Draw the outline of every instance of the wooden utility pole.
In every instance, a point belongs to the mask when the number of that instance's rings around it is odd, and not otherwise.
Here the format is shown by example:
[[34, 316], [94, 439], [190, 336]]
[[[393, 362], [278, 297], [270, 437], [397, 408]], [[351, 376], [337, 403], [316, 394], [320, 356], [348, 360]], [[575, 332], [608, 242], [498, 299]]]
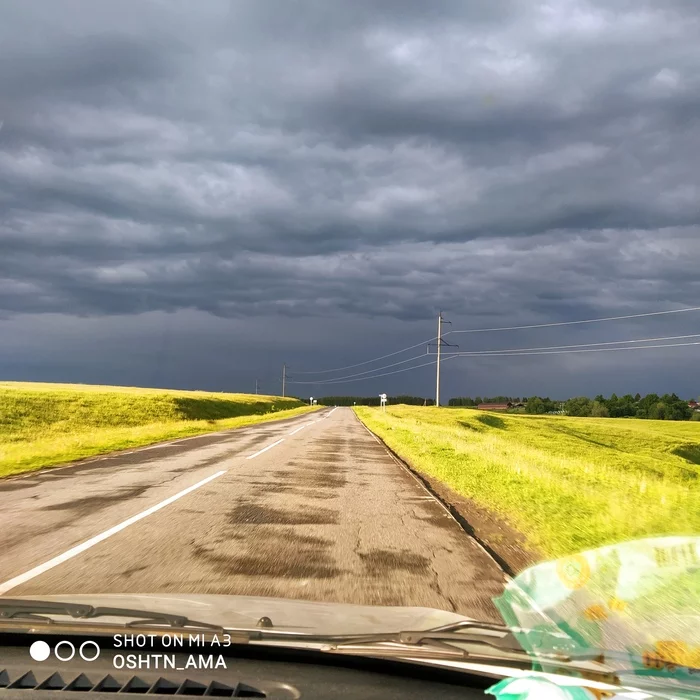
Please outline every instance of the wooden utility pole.
[[440, 363], [441, 357], [442, 335], [442, 313], [440, 310], [438, 317], [437, 349], [436, 378], [436, 406], [440, 406]]
[[286, 363], [283, 364], [282, 379], [282, 397], [285, 397], [286, 381]]
[[451, 322], [444, 319], [442, 315], [442, 311], [440, 311], [438, 317], [437, 351], [436, 376], [436, 394], [435, 405], [440, 407], [440, 374], [441, 352], [442, 346], [454, 347], [458, 347], [458, 345], [452, 345], [443, 340], [442, 335], [442, 327], [445, 323], [450, 324]]

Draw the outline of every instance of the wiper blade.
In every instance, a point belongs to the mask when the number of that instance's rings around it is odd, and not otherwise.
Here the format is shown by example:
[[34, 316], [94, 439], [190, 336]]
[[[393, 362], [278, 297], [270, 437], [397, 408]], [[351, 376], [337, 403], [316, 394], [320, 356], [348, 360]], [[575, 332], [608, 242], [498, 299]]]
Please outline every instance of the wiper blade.
[[[468, 621], [459, 622], [426, 630], [410, 631], [403, 631], [395, 633], [381, 633], [366, 635], [346, 635], [318, 637], [336, 647], [345, 648], [376, 644], [394, 644], [406, 646], [419, 646], [429, 644], [439, 646], [444, 649], [458, 649], [450, 642], [458, 642], [485, 645], [501, 651], [523, 653], [523, 649], [510, 628], [500, 625]], [[562, 654], [553, 654], [557, 660], [569, 660]]]
[[170, 628], [195, 628], [223, 632], [224, 628], [218, 625], [192, 620], [186, 617], [158, 611], [149, 611], [112, 607], [91, 606], [86, 604], [52, 601], [9, 599], [0, 598], [0, 620], [25, 620], [38, 621], [50, 624], [56, 622], [48, 615], [62, 615], [77, 619], [92, 619], [102, 617], [120, 617], [137, 618], [129, 622], [124, 623], [124, 627], [157, 626], [166, 626]]
[[577, 658], [554, 647], [548, 651], [527, 652], [518, 642], [514, 633], [522, 631], [501, 625], [464, 620], [459, 622], [425, 630], [408, 631], [367, 635], [319, 636], [315, 639], [326, 643], [322, 650], [332, 653], [359, 655], [373, 655], [398, 658], [444, 659], [487, 662], [500, 661], [512, 666], [528, 669], [535, 663], [580, 669], [585, 665], [585, 671], [607, 680], [614, 677], [613, 670], [594, 658]]
[[557, 653], [528, 653], [520, 647], [516, 649], [508, 644], [486, 640], [476, 635], [453, 633], [404, 632], [393, 635], [378, 636], [372, 641], [361, 639], [332, 642], [322, 647], [322, 651], [347, 655], [369, 656], [399, 660], [447, 661], [504, 666], [530, 671], [535, 666], [545, 668], [551, 673], [572, 673], [603, 682], [614, 684], [618, 683], [618, 671], [595, 658], [580, 659]]

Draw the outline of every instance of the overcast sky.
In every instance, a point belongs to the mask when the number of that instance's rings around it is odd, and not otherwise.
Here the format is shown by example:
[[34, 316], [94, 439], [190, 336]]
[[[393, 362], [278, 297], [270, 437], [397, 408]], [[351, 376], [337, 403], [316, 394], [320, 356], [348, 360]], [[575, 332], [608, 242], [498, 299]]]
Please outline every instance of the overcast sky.
[[[432, 338], [441, 307], [455, 330], [564, 321], [700, 306], [700, 4], [695, 0], [352, 0], [206, 0], [0, 1], [0, 379], [85, 382], [229, 390], [278, 392], [283, 361], [294, 380], [341, 377], [421, 355], [425, 346], [350, 370], [316, 375], [298, 373], [353, 365]], [[675, 391], [686, 397], [698, 395], [699, 346], [632, 352], [454, 359], [444, 365], [443, 396], [484, 394], [547, 395]], [[447, 337], [462, 350], [536, 347], [700, 333], [700, 312], [609, 323]], [[298, 394], [406, 392], [430, 396], [434, 390], [434, 366], [338, 385], [289, 385]]]

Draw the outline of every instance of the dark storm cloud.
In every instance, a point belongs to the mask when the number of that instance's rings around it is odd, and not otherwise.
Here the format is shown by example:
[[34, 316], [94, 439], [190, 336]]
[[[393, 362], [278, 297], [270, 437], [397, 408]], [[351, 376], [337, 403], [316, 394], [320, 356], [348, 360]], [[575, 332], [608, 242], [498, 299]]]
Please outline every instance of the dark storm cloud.
[[3, 316], [53, 314], [91, 318], [190, 309], [232, 319], [261, 315], [302, 319], [336, 318], [410, 321], [430, 319], [441, 306], [466, 319], [573, 318], [624, 310], [677, 307], [697, 300], [696, 262], [700, 259], [700, 184], [695, 163], [700, 142], [700, 6], [691, 0], [658, 3], [647, 0], [527, 2], [521, 0], [341, 2], [279, 0], [227, 2], [58, 2], [31, 7], [22, 1], [1, 0], [0, 9], [0, 312]]

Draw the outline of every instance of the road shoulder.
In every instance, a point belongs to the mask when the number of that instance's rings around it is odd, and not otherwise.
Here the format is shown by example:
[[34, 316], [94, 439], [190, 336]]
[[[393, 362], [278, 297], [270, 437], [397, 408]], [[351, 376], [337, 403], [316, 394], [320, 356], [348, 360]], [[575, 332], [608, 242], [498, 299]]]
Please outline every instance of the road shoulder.
[[358, 415], [353, 411], [356, 418], [383, 446], [391, 454], [425, 486], [449, 511], [469, 536], [473, 537], [493, 558], [508, 576], [515, 576], [523, 570], [544, 560], [545, 556], [528, 543], [525, 534], [517, 530], [496, 513], [476, 503], [471, 499], [455, 492], [438, 479], [427, 475], [403, 456], [391, 448], [376, 434], [367, 427]]

